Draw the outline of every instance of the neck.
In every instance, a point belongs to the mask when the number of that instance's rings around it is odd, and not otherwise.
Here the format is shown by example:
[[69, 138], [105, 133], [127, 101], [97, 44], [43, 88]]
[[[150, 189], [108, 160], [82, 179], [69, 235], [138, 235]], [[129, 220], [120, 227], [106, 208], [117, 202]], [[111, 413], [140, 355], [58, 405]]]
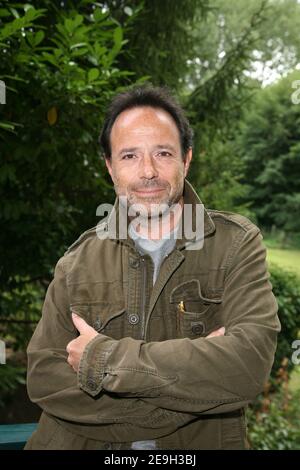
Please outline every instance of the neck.
[[143, 218], [139, 218], [137, 224], [134, 224], [134, 229], [138, 234], [151, 240], [159, 240], [171, 233], [175, 228], [178, 224], [182, 213], [183, 203], [183, 197], [181, 197], [180, 200], [169, 209], [162, 214], [156, 217]]

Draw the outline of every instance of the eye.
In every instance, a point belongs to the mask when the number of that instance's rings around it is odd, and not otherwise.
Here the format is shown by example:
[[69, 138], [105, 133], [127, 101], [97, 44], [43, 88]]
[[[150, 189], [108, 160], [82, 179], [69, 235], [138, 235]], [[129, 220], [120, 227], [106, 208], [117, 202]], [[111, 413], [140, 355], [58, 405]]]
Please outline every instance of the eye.
[[172, 154], [170, 152], [166, 151], [162, 151], [158, 153], [159, 156], [166, 157], [172, 156]]
[[131, 159], [135, 157], [135, 155], [131, 153], [130, 154], [126, 154], [122, 156], [122, 160], [127, 159]]

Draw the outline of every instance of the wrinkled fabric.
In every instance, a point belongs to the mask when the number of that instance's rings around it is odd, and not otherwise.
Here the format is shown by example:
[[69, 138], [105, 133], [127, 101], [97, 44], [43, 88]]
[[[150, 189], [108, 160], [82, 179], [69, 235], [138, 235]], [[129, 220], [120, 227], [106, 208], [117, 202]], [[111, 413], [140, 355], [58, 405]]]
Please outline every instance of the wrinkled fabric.
[[[280, 327], [277, 303], [273, 293], [266, 262], [266, 251], [259, 228], [245, 217], [229, 212], [204, 209], [203, 247], [196, 250], [187, 249], [199, 240], [178, 239], [173, 251], [162, 261], [156, 282], [153, 286], [154, 266], [151, 257], [138, 252], [132, 239], [99, 238], [97, 234], [106, 232], [110, 215], [96, 227], [87, 231], [72, 245], [58, 262], [46, 295], [41, 319], [27, 348], [28, 360], [27, 388], [30, 399], [44, 410], [37, 430], [28, 441], [25, 449], [130, 449], [134, 441], [155, 440], [158, 449], [248, 449], [245, 409], [263, 389], [271, 371]], [[71, 311], [76, 312], [99, 333], [84, 350], [77, 373], [67, 364], [66, 345], [79, 335], [72, 322]], [[186, 179], [184, 190], [184, 201], [194, 207], [202, 202]], [[226, 328], [225, 336], [207, 338], [208, 334], [222, 326]], [[114, 207], [118, 217], [118, 197]]]

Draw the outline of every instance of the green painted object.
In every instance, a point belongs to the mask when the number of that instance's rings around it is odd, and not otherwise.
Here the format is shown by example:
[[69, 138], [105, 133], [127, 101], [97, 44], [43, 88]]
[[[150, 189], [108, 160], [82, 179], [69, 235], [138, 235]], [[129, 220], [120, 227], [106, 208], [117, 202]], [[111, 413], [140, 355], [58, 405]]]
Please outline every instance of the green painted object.
[[27, 423], [24, 424], [0, 425], [0, 450], [22, 450], [24, 447], [27, 441], [30, 437], [37, 427], [37, 423]]

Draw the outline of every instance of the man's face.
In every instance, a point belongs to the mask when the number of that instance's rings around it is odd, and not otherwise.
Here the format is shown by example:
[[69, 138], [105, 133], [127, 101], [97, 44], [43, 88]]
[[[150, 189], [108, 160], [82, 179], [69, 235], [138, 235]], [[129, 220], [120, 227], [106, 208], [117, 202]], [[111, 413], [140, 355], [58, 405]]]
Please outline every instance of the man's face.
[[117, 195], [127, 197], [128, 205], [137, 204], [142, 204], [149, 217], [151, 208], [153, 213], [154, 205], [165, 204], [169, 206], [180, 201], [183, 191], [184, 179], [187, 174], [192, 156], [192, 151], [188, 150], [184, 162], [182, 155], [179, 132], [177, 127], [171, 115], [162, 109], [145, 106], [126, 110], [119, 115], [114, 123], [111, 133], [111, 160], [106, 159], [106, 165], [113, 181]]

